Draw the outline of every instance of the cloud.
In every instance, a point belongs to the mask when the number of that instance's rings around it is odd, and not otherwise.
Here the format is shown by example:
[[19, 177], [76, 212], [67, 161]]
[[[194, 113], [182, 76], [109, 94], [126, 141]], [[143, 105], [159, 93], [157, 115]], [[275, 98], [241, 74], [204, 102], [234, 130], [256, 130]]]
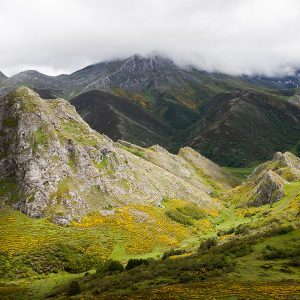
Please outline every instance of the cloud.
[[146, 55], [154, 51], [166, 54], [180, 64], [193, 64], [202, 69], [233, 74], [243, 74], [263, 73], [269, 75], [292, 72], [295, 67], [300, 67], [300, 1], [294, 0], [130, 0], [0, 0], [0, 25], [1, 31], [0, 70], [10, 75], [25, 69], [32, 68], [51, 74], [68, 73], [90, 64], [106, 59], [129, 56], [135, 53]]

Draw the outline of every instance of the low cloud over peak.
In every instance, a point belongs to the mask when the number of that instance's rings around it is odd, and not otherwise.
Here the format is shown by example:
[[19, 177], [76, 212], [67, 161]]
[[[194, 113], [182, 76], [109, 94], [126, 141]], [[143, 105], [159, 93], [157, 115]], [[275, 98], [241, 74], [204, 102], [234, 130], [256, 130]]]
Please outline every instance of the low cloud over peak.
[[300, 65], [300, 2], [296, 0], [138, 0], [46, 0], [42, 1], [32, 0], [1, 0], [0, 5], [0, 24], [2, 31], [0, 54], [0, 70], [9, 75], [27, 69], [35, 69], [47, 74], [69, 73], [89, 64], [107, 59], [124, 58], [136, 53], [146, 55], [155, 51], [165, 54], [180, 64], [195, 64], [198, 68], [210, 71], [218, 71], [231, 74], [250, 74], [257, 73], [269, 75], [280, 74], [289, 74]]

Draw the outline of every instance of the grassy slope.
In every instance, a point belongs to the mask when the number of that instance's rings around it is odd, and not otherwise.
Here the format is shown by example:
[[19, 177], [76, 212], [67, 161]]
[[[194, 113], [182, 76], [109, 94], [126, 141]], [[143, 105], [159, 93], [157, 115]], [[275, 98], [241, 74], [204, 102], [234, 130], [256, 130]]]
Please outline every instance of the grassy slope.
[[[87, 217], [82, 224], [74, 224], [70, 227], [60, 227], [42, 219], [33, 220], [13, 210], [2, 210], [0, 228], [2, 242], [0, 252], [8, 252], [12, 257], [21, 251], [32, 251], [32, 249], [58, 240], [71, 242], [82, 247], [90, 243], [90, 251], [99, 251], [103, 258], [111, 257], [125, 262], [132, 257], [152, 257], [157, 258], [166, 248], [182, 246], [188, 251], [195, 251], [199, 244], [198, 240], [218, 234], [221, 244], [238, 233], [225, 233], [232, 228], [238, 228], [240, 224], [245, 224], [250, 232], [254, 234], [265, 228], [271, 228], [278, 225], [283, 226], [295, 221], [295, 215], [299, 209], [299, 201], [300, 182], [293, 182], [286, 186], [287, 196], [271, 206], [267, 205], [257, 208], [235, 208], [231, 205], [219, 215], [214, 215], [198, 220], [190, 219], [194, 226], [185, 226], [166, 217], [166, 210], [175, 210], [187, 204], [181, 200], [167, 200], [163, 202], [165, 208], [136, 207], [126, 207], [112, 216], [104, 217], [93, 215]], [[290, 292], [295, 294], [299, 294], [299, 286], [291, 283], [287, 284], [281, 280], [297, 280], [300, 275], [299, 267], [289, 268], [291, 272], [285, 272], [281, 270], [288, 262], [288, 258], [282, 259], [266, 260], [262, 259], [263, 252], [267, 245], [287, 250], [297, 247], [300, 242], [300, 231], [298, 230], [286, 234], [273, 236], [259, 239], [253, 246], [252, 251], [246, 255], [234, 258], [235, 268], [231, 273], [211, 278], [207, 284], [219, 287], [209, 295], [217, 297], [232, 293], [232, 285], [237, 287], [236, 294], [241, 297], [249, 292], [247, 281], [260, 282], [251, 290], [263, 297], [264, 293], [269, 290], [278, 295]], [[0, 286], [0, 295], [8, 295], [13, 292], [14, 297], [40, 297], [59, 287], [65, 290], [71, 280], [82, 278], [83, 274], [71, 274], [64, 272], [56, 274], [42, 275], [34, 274], [30, 277], [13, 282], [9, 280], [2, 280]], [[167, 293], [180, 293], [186, 296], [193, 296], [196, 290], [200, 300], [207, 292], [207, 288], [200, 282], [183, 285], [177, 285], [180, 281], [169, 273], [161, 277], [151, 280], [140, 279], [137, 283], [125, 289], [121, 288], [119, 292], [125, 292], [135, 299], [139, 295], [153, 295], [154, 299], [161, 297]], [[177, 236], [177, 242], [173, 244], [166, 237]], [[233, 283], [229, 286], [224, 286], [219, 280], [226, 280]], [[175, 285], [157, 289], [155, 287], [166, 283]], [[153, 243], [150, 249], [148, 240], [150, 236], [154, 237]], [[144, 212], [151, 217], [148, 221], [144, 219], [146, 215], [139, 212]], [[154, 220], [162, 226], [155, 229]], [[264, 268], [265, 265], [273, 265], [268, 269]], [[132, 220], [132, 214], [138, 219]], [[155, 268], [162, 268], [159, 263]], [[273, 282], [277, 282], [276, 289]], [[110, 294], [114, 290], [107, 290]], [[163, 231], [169, 228], [169, 232]], [[88, 291], [87, 297], [91, 296]], [[141, 290], [140, 294], [135, 292]]]

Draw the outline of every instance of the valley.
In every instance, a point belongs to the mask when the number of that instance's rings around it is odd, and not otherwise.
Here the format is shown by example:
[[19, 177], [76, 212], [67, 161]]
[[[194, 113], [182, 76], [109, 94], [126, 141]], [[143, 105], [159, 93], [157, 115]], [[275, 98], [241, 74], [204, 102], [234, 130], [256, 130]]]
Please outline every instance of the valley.
[[[269, 161], [254, 167], [241, 168], [221, 167], [188, 146], [182, 148], [174, 155], [161, 146], [155, 145], [142, 147], [123, 140], [114, 141], [89, 127], [70, 103], [62, 99], [44, 100], [35, 92], [25, 87], [21, 87], [1, 99], [0, 106], [0, 205], [0, 296], [5, 299], [67, 299], [139, 299], [143, 297], [181, 299], [189, 298], [202, 299], [212, 298], [245, 299], [264, 299], [267, 295], [275, 299], [298, 298], [300, 288], [299, 248], [300, 184], [300, 158], [289, 152], [276, 152]], [[127, 100], [111, 99], [119, 104]], [[102, 97], [108, 95], [96, 93]]]

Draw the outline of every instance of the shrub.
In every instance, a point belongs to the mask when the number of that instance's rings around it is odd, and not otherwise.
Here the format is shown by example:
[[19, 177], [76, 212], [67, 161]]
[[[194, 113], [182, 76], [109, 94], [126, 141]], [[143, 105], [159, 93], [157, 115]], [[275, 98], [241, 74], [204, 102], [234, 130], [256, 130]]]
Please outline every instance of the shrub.
[[246, 212], [244, 215], [245, 218], [249, 218], [255, 215], [256, 215], [257, 212]]
[[220, 252], [230, 256], [236, 257], [240, 257], [245, 256], [249, 254], [253, 251], [252, 246], [252, 241], [242, 240], [241, 240], [235, 239], [237, 240], [233, 240], [229, 241], [218, 247], [218, 252]]
[[234, 264], [229, 257], [226, 256], [222, 254], [214, 254], [210, 253], [210, 254], [204, 257], [200, 265], [200, 269], [207, 271], [212, 271], [217, 270], [215, 269], [226, 271], [224, 272], [229, 272], [233, 270], [234, 268]]
[[273, 246], [267, 245], [263, 251], [263, 259], [270, 260], [277, 259], [281, 259], [294, 257], [295, 258], [299, 256], [300, 256], [300, 248], [296, 248], [292, 249], [286, 248], [283, 249], [277, 248]]
[[192, 223], [189, 218], [184, 214], [177, 210], [167, 210], [166, 213], [167, 216], [173, 220], [180, 223], [184, 225], [192, 225]]
[[163, 260], [171, 256], [180, 255], [184, 254], [185, 253], [187, 252], [183, 249], [172, 249], [168, 251], [163, 254], [162, 258]]
[[192, 218], [196, 220], [198, 220], [202, 218], [206, 217], [206, 214], [198, 207], [194, 204], [188, 204], [182, 207], [178, 207], [177, 210], [178, 211], [183, 214]]
[[72, 281], [70, 284], [68, 291], [68, 295], [71, 296], [73, 296], [79, 294], [81, 290], [80, 289], [79, 283], [76, 281]]
[[129, 259], [125, 268], [127, 270], [129, 270], [141, 265], [148, 265], [149, 263], [150, 262], [146, 259]]
[[293, 273], [293, 271], [287, 266], [285, 265], [281, 267], [280, 270], [281, 272], [288, 273]]
[[268, 230], [265, 235], [268, 236], [274, 236], [279, 235], [286, 234], [290, 232], [295, 230], [294, 226], [290, 224], [288, 225], [286, 225], [276, 226]]
[[294, 256], [296, 257], [292, 257], [289, 261], [289, 266], [296, 267], [300, 267], [300, 256]]
[[201, 242], [201, 243], [199, 247], [198, 252], [203, 252], [208, 250], [212, 247], [216, 246], [217, 244], [217, 238], [215, 237], [209, 237], [209, 238]]
[[66, 271], [72, 273], [78, 273], [87, 271], [92, 268], [100, 262], [95, 256], [90, 256], [86, 254], [76, 247], [68, 244], [57, 243], [41, 249], [31, 253], [23, 257], [23, 263], [28, 266], [32, 268], [32, 270], [38, 273], [56, 273], [60, 271]]
[[230, 234], [232, 234], [236, 231], [235, 230], [234, 228], [230, 228], [230, 229], [218, 231], [217, 236], [222, 236]]
[[243, 234], [247, 234], [249, 231], [249, 225], [245, 224], [241, 224], [235, 229], [235, 233], [236, 235]]
[[178, 278], [180, 283], [186, 283], [192, 281], [195, 277], [196, 276], [192, 273], [187, 271], [180, 273], [179, 278]]
[[122, 264], [118, 261], [112, 260], [108, 260], [102, 265], [97, 268], [96, 272], [97, 274], [106, 273], [119, 272], [123, 272], [124, 270], [124, 268]]

